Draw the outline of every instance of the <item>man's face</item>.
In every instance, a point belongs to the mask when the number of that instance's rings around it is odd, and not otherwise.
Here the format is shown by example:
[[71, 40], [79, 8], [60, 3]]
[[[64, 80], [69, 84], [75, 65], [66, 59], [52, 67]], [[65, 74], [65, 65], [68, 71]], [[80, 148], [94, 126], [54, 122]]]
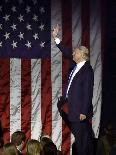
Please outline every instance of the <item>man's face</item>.
[[76, 63], [79, 62], [79, 61], [82, 57], [82, 53], [79, 48], [75, 48], [72, 55], [73, 55], [73, 59]]

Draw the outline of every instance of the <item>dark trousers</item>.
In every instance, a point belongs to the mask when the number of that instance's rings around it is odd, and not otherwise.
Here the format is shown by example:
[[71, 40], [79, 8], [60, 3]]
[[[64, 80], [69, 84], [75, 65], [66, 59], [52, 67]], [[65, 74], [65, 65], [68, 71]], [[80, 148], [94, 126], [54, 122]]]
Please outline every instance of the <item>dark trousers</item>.
[[76, 151], [76, 155], [93, 155], [93, 151], [92, 138], [92, 128], [91, 124], [87, 121], [81, 121], [79, 120], [75, 122], [70, 122], [71, 124], [71, 130], [75, 138], [75, 146], [76, 150], [74, 151]]

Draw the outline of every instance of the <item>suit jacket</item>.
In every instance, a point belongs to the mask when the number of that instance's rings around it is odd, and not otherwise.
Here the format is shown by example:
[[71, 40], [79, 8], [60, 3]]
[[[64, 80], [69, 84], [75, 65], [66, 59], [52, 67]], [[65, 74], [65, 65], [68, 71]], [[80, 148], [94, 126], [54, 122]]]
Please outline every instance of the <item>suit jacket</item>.
[[[86, 61], [84, 65], [81, 68], [76, 74], [73, 79], [69, 89], [68, 96], [67, 100], [68, 100], [67, 106], [68, 104], [68, 108], [69, 114], [68, 112], [68, 117], [70, 121], [77, 121], [79, 118], [80, 114], [84, 114], [90, 119], [93, 115], [93, 108], [92, 103], [93, 91], [94, 79], [94, 75], [93, 70], [89, 62], [90, 61]], [[58, 47], [67, 57], [72, 58], [72, 53], [71, 51], [66, 49], [62, 44], [63, 43], [61, 43], [57, 45]]]

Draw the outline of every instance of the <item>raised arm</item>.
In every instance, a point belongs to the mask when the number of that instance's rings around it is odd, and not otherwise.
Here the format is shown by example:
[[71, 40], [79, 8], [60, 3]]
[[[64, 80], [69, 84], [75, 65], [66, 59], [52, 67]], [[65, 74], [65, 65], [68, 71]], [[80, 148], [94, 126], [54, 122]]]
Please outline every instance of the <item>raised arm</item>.
[[59, 25], [57, 23], [56, 27], [53, 28], [52, 32], [52, 36], [56, 44], [56, 45], [64, 55], [65, 56], [69, 58], [70, 59], [72, 59], [72, 50], [68, 48], [65, 47], [60, 39], [59, 35], [60, 29]]

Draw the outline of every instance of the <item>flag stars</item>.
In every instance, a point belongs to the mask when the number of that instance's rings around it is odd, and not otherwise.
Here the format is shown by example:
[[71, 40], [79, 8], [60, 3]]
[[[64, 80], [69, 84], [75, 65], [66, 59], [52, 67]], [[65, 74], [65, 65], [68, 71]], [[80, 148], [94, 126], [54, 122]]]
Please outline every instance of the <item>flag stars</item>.
[[3, 18], [6, 20], [4, 21], [9, 21], [9, 19], [10, 15], [5, 15]]
[[33, 36], [35, 40], [38, 39], [39, 39], [38, 34], [39, 33], [35, 33]]
[[44, 48], [45, 45], [44, 44], [46, 43], [41, 41], [40, 46], [42, 48]]
[[38, 16], [34, 14], [33, 18], [31, 18], [35, 21], [38, 21]]
[[27, 41], [27, 43], [25, 45], [29, 48], [27, 49], [31, 48], [31, 42]]
[[20, 22], [24, 21], [23, 17], [20, 13], [20, 16], [18, 18]]
[[12, 45], [13, 49], [17, 47], [17, 42], [14, 42], [14, 39], [13, 42], [11, 45]]
[[16, 26], [13, 22], [13, 25], [10, 27], [14, 30], [12, 31], [16, 30]]
[[17, 36], [19, 36], [20, 40], [23, 39], [24, 39], [24, 33], [19, 32], [21, 33]]
[[42, 32], [44, 29], [44, 24], [41, 23], [41, 25], [39, 27]]
[[27, 13], [31, 12], [30, 8], [31, 9], [28, 5], [25, 10], [26, 10], [26, 14]]
[[2, 47], [2, 40], [0, 43], [0, 47]]
[[28, 30], [32, 30], [30, 23], [29, 25], [28, 23], [26, 27], [27, 29]]
[[44, 7], [41, 7], [40, 10], [41, 15], [43, 13], [45, 13], [45, 11]]
[[14, 6], [11, 8], [12, 12], [17, 12], [16, 9], [16, 7]]
[[5, 36], [5, 40], [9, 39], [11, 37], [9, 35], [11, 34], [6, 32], [4, 36]]

